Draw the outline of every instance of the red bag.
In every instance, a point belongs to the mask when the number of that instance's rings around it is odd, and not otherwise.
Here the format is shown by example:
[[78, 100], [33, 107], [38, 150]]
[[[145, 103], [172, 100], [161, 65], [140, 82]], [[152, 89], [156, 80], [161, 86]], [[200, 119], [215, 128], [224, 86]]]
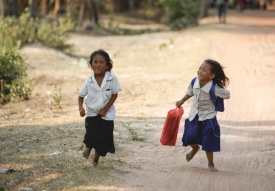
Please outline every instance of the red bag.
[[160, 140], [160, 143], [163, 145], [175, 146], [176, 140], [177, 138], [180, 121], [184, 112], [184, 111], [181, 105], [180, 107], [169, 111], [166, 118], [162, 132]]

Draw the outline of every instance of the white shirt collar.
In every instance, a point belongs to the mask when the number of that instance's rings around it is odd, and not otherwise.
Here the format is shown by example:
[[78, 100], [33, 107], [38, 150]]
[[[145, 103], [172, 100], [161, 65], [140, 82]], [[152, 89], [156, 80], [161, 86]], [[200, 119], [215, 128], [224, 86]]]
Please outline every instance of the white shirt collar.
[[[103, 82], [109, 81], [113, 80], [113, 78], [110, 72], [108, 71], [106, 71], [104, 77]], [[96, 82], [96, 80], [93, 74], [88, 80], [89, 82], [94, 83]]]
[[[211, 80], [200, 89], [207, 93], [209, 93], [210, 90], [213, 83], [213, 81]], [[200, 88], [200, 86], [198, 78], [195, 80], [195, 82], [193, 88]]]

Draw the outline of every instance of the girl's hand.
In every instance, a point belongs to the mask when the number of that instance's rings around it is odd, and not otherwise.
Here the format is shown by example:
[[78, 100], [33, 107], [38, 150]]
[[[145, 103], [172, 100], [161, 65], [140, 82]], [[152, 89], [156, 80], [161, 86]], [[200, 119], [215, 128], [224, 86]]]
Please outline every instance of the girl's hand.
[[101, 109], [98, 113], [98, 115], [103, 116], [101, 117], [105, 117], [107, 112], [105, 109]]
[[176, 102], [176, 106], [179, 107], [185, 102], [181, 99], [182, 100], [180, 100]]
[[83, 117], [86, 115], [85, 111], [86, 110], [82, 109], [80, 111], [80, 116]]

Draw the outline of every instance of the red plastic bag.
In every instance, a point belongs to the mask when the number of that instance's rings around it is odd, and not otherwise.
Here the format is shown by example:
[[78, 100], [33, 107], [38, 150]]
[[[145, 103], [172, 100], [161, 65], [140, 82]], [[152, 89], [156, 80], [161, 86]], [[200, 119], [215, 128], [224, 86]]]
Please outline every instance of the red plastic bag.
[[163, 145], [175, 146], [176, 140], [177, 138], [180, 121], [184, 112], [184, 111], [181, 105], [180, 107], [169, 111], [166, 118], [162, 131], [161, 137], [160, 139], [160, 143]]

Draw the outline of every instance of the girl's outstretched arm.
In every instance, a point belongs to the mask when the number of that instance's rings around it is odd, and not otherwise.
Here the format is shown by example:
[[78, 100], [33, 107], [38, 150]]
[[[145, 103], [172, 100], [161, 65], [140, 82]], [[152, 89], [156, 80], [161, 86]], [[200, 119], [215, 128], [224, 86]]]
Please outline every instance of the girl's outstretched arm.
[[117, 94], [112, 94], [112, 95], [109, 101], [104, 108], [99, 111], [98, 114], [98, 115], [103, 116], [105, 116], [110, 107], [111, 107], [117, 98], [118, 94], [116, 93]]
[[187, 94], [182, 98], [182, 99], [176, 102], [176, 106], [179, 107], [186, 101], [191, 97], [193, 97]]

